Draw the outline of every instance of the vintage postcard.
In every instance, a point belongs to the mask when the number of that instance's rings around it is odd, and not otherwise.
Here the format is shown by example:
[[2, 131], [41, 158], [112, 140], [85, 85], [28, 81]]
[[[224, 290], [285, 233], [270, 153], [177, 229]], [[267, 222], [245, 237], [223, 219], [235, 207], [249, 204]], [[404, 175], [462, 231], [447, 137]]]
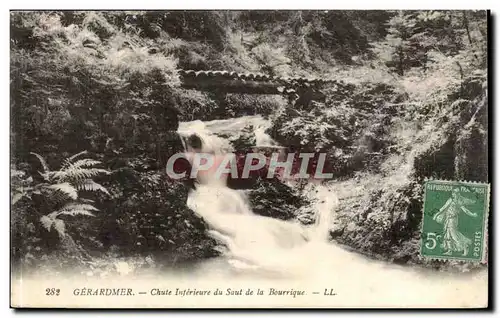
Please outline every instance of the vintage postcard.
[[10, 47], [11, 307], [22, 308], [488, 308], [488, 262], [490, 198], [488, 103], [488, 11], [378, 10], [249, 11], [10, 11]]

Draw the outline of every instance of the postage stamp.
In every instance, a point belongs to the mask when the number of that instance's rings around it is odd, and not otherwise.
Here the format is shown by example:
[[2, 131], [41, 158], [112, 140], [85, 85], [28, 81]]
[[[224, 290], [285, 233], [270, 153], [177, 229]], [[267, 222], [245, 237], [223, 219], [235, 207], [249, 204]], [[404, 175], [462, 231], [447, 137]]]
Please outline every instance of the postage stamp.
[[489, 184], [471, 182], [436, 180], [426, 180], [425, 187], [422, 228], [421, 235], [421, 255], [428, 258], [447, 259], [452, 259], [479, 262], [485, 261], [486, 257], [487, 228], [490, 190]]

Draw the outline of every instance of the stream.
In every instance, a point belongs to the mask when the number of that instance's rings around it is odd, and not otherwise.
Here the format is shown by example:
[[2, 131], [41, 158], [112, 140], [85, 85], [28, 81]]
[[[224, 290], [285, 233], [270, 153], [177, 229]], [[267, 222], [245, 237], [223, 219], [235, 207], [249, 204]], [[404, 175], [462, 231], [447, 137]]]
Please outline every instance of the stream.
[[[42, 273], [24, 274], [13, 278], [12, 296], [17, 302], [26, 304], [23, 299], [30, 299], [29, 306], [58, 307], [130, 308], [137, 307], [175, 308], [184, 307], [192, 308], [225, 307], [235, 308], [281, 307], [348, 308], [359, 307], [434, 308], [483, 307], [488, 304], [488, 270], [465, 272], [445, 272], [413, 266], [405, 266], [374, 260], [352, 251], [348, 251], [329, 239], [329, 229], [334, 219], [338, 200], [335, 195], [338, 184], [332, 182], [311, 187], [310, 192], [314, 198], [315, 224], [306, 227], [295, 221], [286, 221], [254, 214], [245, 192], [227, 187], [224, 179], [217, 178], [209, 171], [199, 177], [198, 183], [188, 196], [188, 206], [208, 224], [208, 234], [219, 242], [221, 256], [173, 269], [153, 268], [147, 272], [136, 273], [129, 263], [120, 260], [115, 263], [117, 274], [99, 277], [92, 274], [77, 276], [72, 274], [59, 276], [55, 279]], [[265, 132], [268, 122], [259, 116], [247, 116], [239, 118], [206, 122], [197, 121], [181, 123], [178, 132], [183, 137], [187, 158], [195, 150], [185, 141], [194, 133], [202, 140], [201, 151], [209, 153], [216, 158], [230, 152], [229, 141], [216, 135], [231, 135], [242, 129], [249, 123], [253, 125], [258, 146], [280, 148]], [[135, 297], [104, 297], [80, 296], [83, 288], [94, 290], [106, 288], [127, 288]], [[55, 303], [41, 296], [46, 287], [59, 288], [62, 294]]]
[[[226, 281], [248, 280], [257, 281], [263, 279], [267, 282], [274, 280], [287, 284], [298, 281], [323, 294], [329, 291], [336, 291], [334, 296], [322, 296], [338, 306], [453, 306], [466, 307], [472, 304], [487, 303], [487, 270], [471, 273], [441, 272], [415, 267], [395, 265], [373, 260], [354, 252], [348, 251], [328, 240], [328, 232], [338, 201], [335, 195], [335, 182], [316, 187], [316, 224], [307, 228], [295, 221], [289, 222], [257, 215], [252, 212], [244, 191], [227, 188], [223, 181], [206, 177], [188, 197], [188, 206], [206, 221], [210, 229], [208, 233], [224, 246], [224, 257], [204, 262], [196, 271], [205, 277], [210, 275]], [[216, 135], [233, 133], [251, 123], [254, 127], [258, 146], [271, 146], [276, 144], [264, 131], [269, 123], [260, 116], [247, 116], [236, 119], [181, 123], [179, 130], [180, 135], [197, 134], [203, 142], [202, 151], [212, 152], [215, 156], [225, 153], [228, 143]]]

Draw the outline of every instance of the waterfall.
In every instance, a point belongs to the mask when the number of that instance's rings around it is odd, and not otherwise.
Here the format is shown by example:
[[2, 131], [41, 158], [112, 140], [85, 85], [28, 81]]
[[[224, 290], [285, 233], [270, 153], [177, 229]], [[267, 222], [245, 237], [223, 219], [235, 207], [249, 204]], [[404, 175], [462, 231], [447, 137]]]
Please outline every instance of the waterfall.
[[[315, 225], [308, 229], [297, 221], [286, 221], [258, 215], [252, 212], [246, 193], [242, 190], [235, 190], [227, 187], [224, 177], [217, 178], [212, 170], [198, 178], [195, 189], [190, 192], [187, 204], [194, 212], [205, 220], [209, 228], [208, 233], [224, 246], [223, 252], [229, 263], [235, 267], [284, 272], [289, 265], [299, 264], [295, 258], [302, 258], [305, 247], [318, 242], [326, 242], [328, 238], [328, 228], [332, 211], [336, 202], [332, 192], [325, 188], [318, 188], [317, 193], [317, 213]], [[222, 121], [215, 121], [205, 124], [200, 121], [181, 124], [179, 132], [184, 141], [186, 157], [191, 158], [196, 151], [213, 156], [214, 161], [217, 165], [223, 156], [228, 154], [229, 147], [227, 141], [213, 133], [214, 127], [222, 127], [227, 129], [227, 124]], [[264, 131], [266, 127], [262, 123], [254, 122], [254, 127], [257, 138], [257, 146], [271, 147], [277, 144]], [[202, 143], [196, 147], [189, 144], [189, 138], [195, 135]], [[235, 129], [234, 121], [231, 128]], [[211, 126], [211, 132], [206, 126]]]
[[[487, 270], [470, 273], [438, 272], [413, 266], [401, 266], [371, 259], [328, 241], [329, 229], [337, 202], [334, 189], [326, 185], [308, 184], [305, 192], [314, 204], [315, 223], [307, 228], [296, 221], [284, 221], [254, 214], [244, 191], [227, 188], [224, 178], [218, 179], [209, 174], [202, 177], [188, 196], [188, 205], [195, 213], [204, 218], [209, 227], [208, 234], [219, 241], [223, 257], [215, 260], [205, 260], [192, 275], [198, 280], [209, 279], [220, 279], [222, 286], [240, 283], [244, 286], [262, 287], [269, 283], [283, 288], [298, 287], [312, 292], [332, 288], [339, 293], [334, 297], [313, 295], [319, 301], [324, 301], [325, 306], [375, 306], [410, 306], [437, 307], [455, 302], [460, 308], [487, 301]], [[187, 157], [194, 149], [189, 144], [189, 136], [197, 135], [201, 141], [200, 151], [211, 153], [215, 158], [231, 151], [228, 142], [215, 134], [228, 135], [229, 130], [238, 131], [251, 122], [257, 135], [258, 146], [273, 147], [275, 143], [264, 133], [266, 124], [255, 115], [241, 118], [204, 122], [181, 123], [179, 133], [184, 139]]]

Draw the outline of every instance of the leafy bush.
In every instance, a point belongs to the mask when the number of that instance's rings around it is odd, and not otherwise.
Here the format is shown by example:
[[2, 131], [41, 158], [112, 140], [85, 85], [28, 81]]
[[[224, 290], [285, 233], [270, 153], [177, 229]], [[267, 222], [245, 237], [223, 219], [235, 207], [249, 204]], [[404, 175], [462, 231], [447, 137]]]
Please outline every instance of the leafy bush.
[[390, 125], [391, 117], [400, 112], [398, 105], [407, 97], [393, 88], [383, 84], [366, 84], [360, 87], [348, 84], [344, 84], [324, 91], [327, 97], [325, 103], [313, 102], [311, 110], [299, 110], [291, 108], [285, 109], [274, 118], [270, 132], [273, 138], [285, 146], [291, 146], [311, 152], [318, 151], [327, 153], [329, 160], [335, 167], [335, 176], [343, 176], [361, 168], [375, 168], [384, 155], [388, 154], [391, 141], [387, 130]]
[[[112, 26], [99, 12], [83, 13], [82, 25], [71, 24], [66, 26], [62, 23], [64, 15], [55, 13], [15, 14], [19, 20], [18, 29], [31, 33], [28, 38], [19, 36], [24, 32], [18, 31], [13, 34], [13, 46], [11, 62], [11, 73], [13, 80], [11, 85], [12, 117], [15, 144], [18, 154], [17, 159], [23, 161], [31, 150], [45, 156], [51, 161], [50, 154], [61, 148], [68, 153], [86, 150], [101, 152], [105, 150], [123, 152], [132, 151], [141, 138], [142, 147], [157, 147], [164, 131], [175, 127], [177, 119], [174, 106], [169, 100], [169, 90], [178, 84], [175, 59], [169, 55], [149, 53], [150, 41], [130, 32], [126, 33]], [[146, 135], [145, 128], [156, 135], [142, 142], [142, 137]], [[24, 49], [25, 42], [37, 42], [36, 48]], [[37, 140], [52, 141], [41, 145]], [[148, 125], [140, 127], [141, 122], [149, 121]], [[53, 134], [54, 128], [62, 133]], [[126, 142], [131, 142], [129, 147], [125, 148]]]
[[153, 256], [167, 266], [181, 261], [202, 258], [217, 255], [213, 248], [216, 243], [205, 234], [206, 223], [187, 207], [186, 203], [189, 188], [182, 182], [168, 179], [165, 174], [154, 171], [137, 172], [131, 169], [121, 169], [115, 173], [115, 178], [111, 181], [110, 190], [114, 198], [105, 204], [108, 212], [108, 217], [101, 220], [101, 228], [98, 237], [106, 249], [112, 249], [123, 255], [130, 255]]

